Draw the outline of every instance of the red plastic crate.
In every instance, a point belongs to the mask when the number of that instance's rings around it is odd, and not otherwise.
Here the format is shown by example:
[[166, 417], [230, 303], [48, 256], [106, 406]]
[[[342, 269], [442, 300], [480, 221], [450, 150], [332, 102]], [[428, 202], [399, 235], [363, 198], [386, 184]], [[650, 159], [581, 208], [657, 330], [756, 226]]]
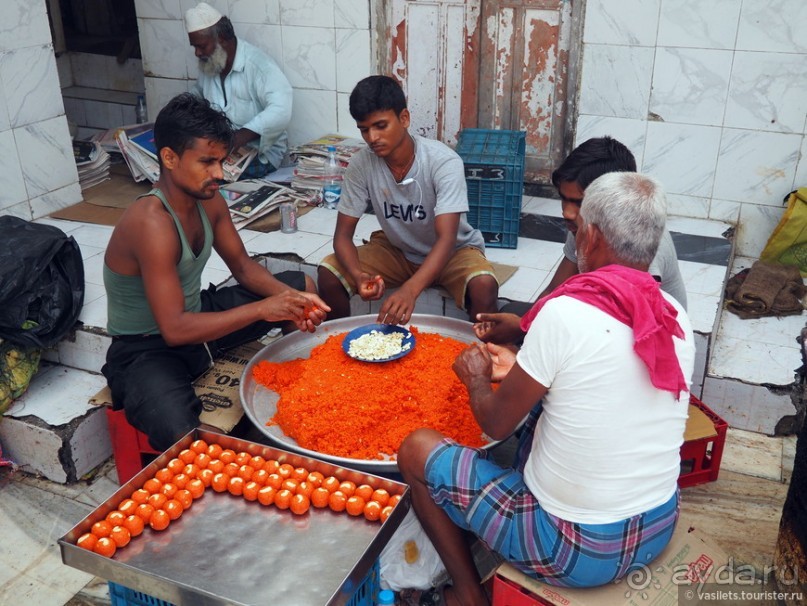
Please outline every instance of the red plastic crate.
[[161, 454], [150, 446], [147, 436], [130, 425], [127, 420], [123, 410], [114, 410], [109, 405], [106, 410], [110, 437], [112, 445], [113, 454], [120, 484], [124, 484], [145, 467], [153, 456]]
[[698, 408], [713, 422], [717, 435], [710, 437], [684, 442], [680, 450], [681, 460], [681, 472], [679, 476], [678, 484], [680, 488], [688, 487], [717, 480], [726, 438], [728, 424], [705, 404], [693, 395], [690, 395], [690, 404]]
[[497, 574], [493, 577], [492, 606], [552, 606], [552, 603], [545, 600], [534, 594], [527, 589]]

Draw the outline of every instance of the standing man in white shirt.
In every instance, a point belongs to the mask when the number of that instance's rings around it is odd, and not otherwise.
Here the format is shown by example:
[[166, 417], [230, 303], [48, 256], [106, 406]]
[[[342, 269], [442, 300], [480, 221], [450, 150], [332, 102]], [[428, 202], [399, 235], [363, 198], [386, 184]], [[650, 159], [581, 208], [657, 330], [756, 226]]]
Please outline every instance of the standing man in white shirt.
[[199, 61], [199, 74], [193, 92], [219, 107], [231, 121], [236, 129], [233, 145], [233, 150], [245, 145], [255, 146], [260, 152], [240, 178], [259, 178], [278, 168], [287, 150], [288, 140], [286, 130], [292, 114], [292, 88], [279, 66], [263, 51], [243, 40], [236, 37], [231, 21], [205, 2], [200, 2], [197, 6], [186, 11], [185, 19], [189, 40]]

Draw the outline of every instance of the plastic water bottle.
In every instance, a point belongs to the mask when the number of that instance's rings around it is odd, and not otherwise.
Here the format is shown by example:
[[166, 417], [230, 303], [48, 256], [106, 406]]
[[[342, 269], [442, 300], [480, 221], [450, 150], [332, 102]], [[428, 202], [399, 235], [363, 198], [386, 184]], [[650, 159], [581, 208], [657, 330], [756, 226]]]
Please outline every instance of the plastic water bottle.
[[136, 118], [136, 122], [139, 124], [145, 123], [147, 120], [147, 113], [145, 99], [143, 95], [139, 95], [137, 101], [135, 110]]
[[323, 188], [323, 196], [325, 207], [331, 209], [336, 209], [341, 195], [341, 166], [336, 157], [336, 150], [335, 146], [328, 146], [328, 160], [326, 164], [325, 171], [326, 182]]
[[379, 592], [378, 597], [376, 603], [377, 606], [386, 606], [395, 604], [395, 594], [391, 589], [386, 589]]

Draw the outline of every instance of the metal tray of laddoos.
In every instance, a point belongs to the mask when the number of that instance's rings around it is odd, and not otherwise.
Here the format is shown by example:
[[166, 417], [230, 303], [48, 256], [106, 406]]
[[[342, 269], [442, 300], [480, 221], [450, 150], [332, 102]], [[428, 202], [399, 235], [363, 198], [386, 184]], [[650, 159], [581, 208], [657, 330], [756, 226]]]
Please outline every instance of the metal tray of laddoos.
[[[294, 439], [286, 435], [278, 425], [265, 425], [275, 415], [278, 394], [261, 385], [253, 378], [252, 369], [262, 361], [280, 362], [309, 357], [312, 349], [335, 334], [346, 333], [356, 328], [376, 322], [377, 315], [366, 315], [328, 321], [319, 326], [315, 333], [293, 332], [271, 343], [256, 353], [244, 369], [240, 389], [242, 405], [247, 415], [255, 425], [271, 442], [279, 447], [310, 456], [314, 456], [339, 465], [344, 465], [375, 473], [394, 473], [398, 471], [397, 464], [394, 460], [357, 459], [341, 457], [313, 451], [300, 446]], [[408, 324], [424, 333], [436, 333], [464, 342], [471, 343], [477, 341], [470, 322], [441, 316], [414, 314]]]
[[[408, 485], [351, 469], [343, 468], [317, 459], [207, 431], [193, 430], [133, 478], [58, 541], [65, 564], [179, 606], [287, 604], [297, 606], [343, 605], [348, 602], [409, 509]], [[76, 546], [75, 541], [168, 462], [197, 438], [218, 443], [223, 447], [271, 458], [360, 484], [364, 483], [404, 496], [383, 524], [326, 509], [312, 509], [302, 515], [248, 501], [240, 496], [214, 492], [211, 488], [164, 531], [156, 532], [148, 528], [109, 559]]]

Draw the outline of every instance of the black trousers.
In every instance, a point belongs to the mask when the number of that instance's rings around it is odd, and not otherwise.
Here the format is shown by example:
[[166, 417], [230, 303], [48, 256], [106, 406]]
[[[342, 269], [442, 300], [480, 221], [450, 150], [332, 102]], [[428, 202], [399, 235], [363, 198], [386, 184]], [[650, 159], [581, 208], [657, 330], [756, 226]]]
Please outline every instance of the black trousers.
[[[196, 395], [192, 384], [193, 380], [208, 370], [220, 352], [261, 337], [270, 330], [283, 324], [260, 321], [209, 343], [174, 347], [168, 346], [160, 335], [114, 337], [102, 369], [112, 393], [113, 409], [124, 409], [128, 422], [137, 429], [146, 434], [152, 447], [160, 451], [166, 450], [181, 437], [199, 425], [202, 403]], [[218, 289], [212, 285], [202, 292], [202, 312], [222, 311], [262, 299], [242, 286], [235, 286]], [[277, 279], [298, 290], [305, 290], [305, 278], [303, 273], [290, 271], [276, 274]]]

